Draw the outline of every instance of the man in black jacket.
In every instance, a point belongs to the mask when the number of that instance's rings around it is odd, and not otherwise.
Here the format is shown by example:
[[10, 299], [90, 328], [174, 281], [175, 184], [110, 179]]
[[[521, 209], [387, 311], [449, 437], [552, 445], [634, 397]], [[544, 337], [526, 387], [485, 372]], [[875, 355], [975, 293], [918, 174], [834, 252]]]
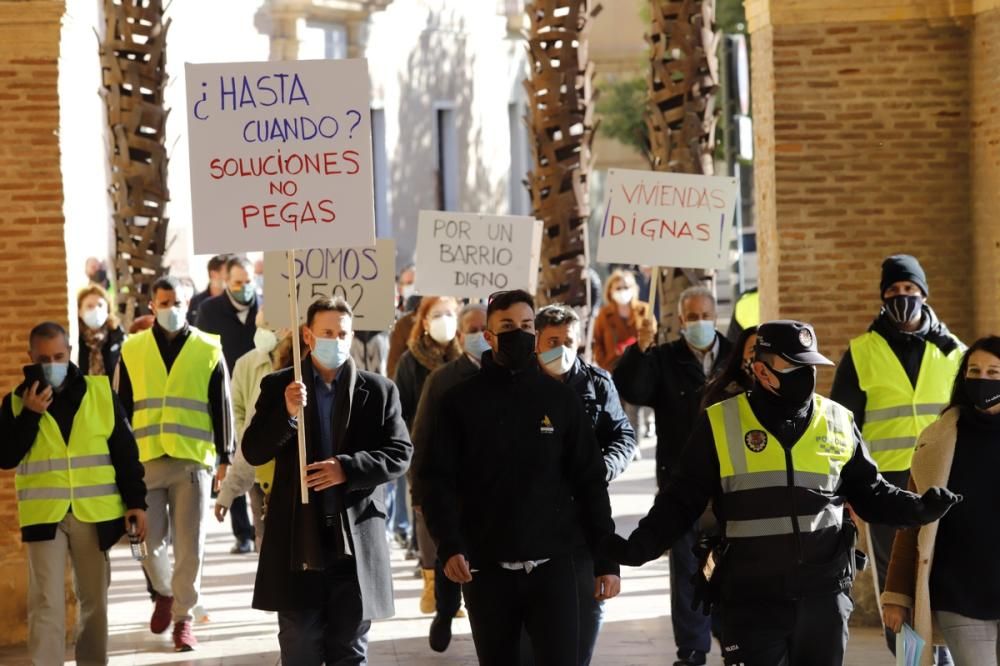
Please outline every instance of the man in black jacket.
[[[385, 535], [385, 483], [405, 473], [413, 453], [394, 384], [377, 374], [356, 370], [351, 355], [353, 313], [344, 300], [323, 298], [310, 305], [304, 337], [311, 353], [302, 362], [302, 382], [295, 381], [292, 367], [264, 378], [254, 417], [243, 435], [242, 446], [246, 461], [256, 466], [275, 460], [274, 483], [268, 506], [268, 527], [264, 534], [254, 591], [253, 608], [278, 612], [282, 664], [302, 666], [365, 664], [367, 657], [367, 636], [371, 620], [391, 617], [394, 613], [389, 550]], [[308, 504], [300, 503], [300, 467], [296, 429], [306, 428]], [[305, 409], [305, 424], [297, 421], [302, 405]]]
[[207, 266], [209, 281], [206, 289], [194, 295], [191, 300], [191, 304], [187, 316], [188, 324], [195, 326], [199, 325], [197, 320], [201, 304], [210, 299], [224, 294], [226, 287], [226, 265], [231, 256], [222, 254], [211, 257]]
[[[634, 431], [623, 409], [611, 376], [605, 370], [584, 362], [577, 355], [581, 337], [581, 322], [575, 311], [566, 305], [552, 305], [543, 308], [536, 314], [537, 352], [540, 365], [546, 373], [570, 387], [580, 398], [593, 426], [604, 461], [606, 482], [610, 482], [623, 473], [633, 457], [637, 444]], [[590, 665], [602, 620], [603, 604], [594, 594], [594, 561], [583, 539], [574, 557], [579, 587], [580, 643], [578, 657], [580, 666]]]
[[[423, 510], [448, 578], [463, 584], [478, 658], [483, 666], [517, 664], [522, 624], [527, 628], [538, 664], [577, 666], [578, 636], [577, 582], [572, 557], [578, 533], [584, 532], [592, 553], [613, 529], [604, 464], [591, 426], [580, 401], [570, 388], [540, 371], [535, 354], [533, 298], [522, 290], [496, 293], [489, 299], [486, 338], [492, 350], [483, 354], [481, 372], [444, 394], [433, 429], [434, 441], [421, 473], [424, 483]], [[601, 561], [595, 568], [598, 599], [614, 597], [620, 589], [617, 568]]]
[[[4, 398], [0, 412], [0, 429], [6, 436], [0, 451], [0, 469], [17, 469], [18, 509], [23, 542], [27, 545], [29, 568], [28, 584], [29, 646], [33, 664], [63, 663], [65, 652], [65, 567], [68, 554], [74, 573], [74, 591], [80, 603], [75, 654], [79, 664], [107, 664], [107, 593], [111, 571], [106, 553], [126, 531], [127, 523], [134, 521], [138, 536], [145, 538], [146, 489], [143, 480], [144, 474], [131, 428], [106, 376], [84, 377], [71, 361], [66, 331], [58, 324], [47, 322], [35, 327], [29, 337], [29, 357], [45, 378], [27, 380]], [[73, 468], [72, 477], [64, 471]]]
[[936, 521], [960, 498], [942, 488], [931, 488], [921, 497], [887, 483], [877, 472], [849, 410], [815, 394], [816, 365], [833, 365], [819, 352], [813, 327], [799, 321], [766, 322], [759, 328], [753, 369], [756, 384], [752, 390], [711, 407], [700, 419], [668, 483], [661, 488], [651, 509], [627, 540], [616, 536], [607, 541], [609, 557], [623, 564], [638, 565], [656, 558], [689, 529], [711, 500], [722, 531], [719, 559], [712, 575], [713, 601], [721, 601], [722, 640], [725, 663], [769, 666], [779, 664], [841, 665], [847, 640], [847, 622], [853, 605], [848, 595], [855, 573], [854, 547], [856, 531], [844, 506], [847, 501], [864, 520], [906, 527]]
[[[237, 360], [254, 348], [254, 340], [258, 307], [255, 284], [253, 280], [253, 264], [245, 257], [229, 257], [225, 265], [225, 292], [209, 299], [200, 304], [196, 325], [202, 331], [220, 336], [228, 371], [231, 376]], [[252, 552], [255, 546], [254, 528], [249, 516], [245, 495], [240, 495], [233, 500], [229, 511], [232, 529], [236, 542], [230, 551], [234, 554], [244, 554]]]
[[[716, 302], [711, 290], [697, 285], [682, 292], [678, 302], [679, 320], [682, 326], [682, 339], [653, 347], [655, 332], [651, 319], [639, 330], [639, 342], [627, 349], [612, 375], [625, 401], [654, 407], [657, 431], [656, 470], [658, 487], [664, 487], [678, 460], [699, 415], [704, 387], [709, 380], [724, 367], [732, 350], [732, 344], [716, 330]], [[670, 549], [670, 572], [671, 618], [677, 650], [675, 666], [702, 665], [711, 646], [711, 619], [691, 608], [695, 589], [691, 581], [700, 565], [692, 550], [699, 538], [699, 531], [691, 528]]]

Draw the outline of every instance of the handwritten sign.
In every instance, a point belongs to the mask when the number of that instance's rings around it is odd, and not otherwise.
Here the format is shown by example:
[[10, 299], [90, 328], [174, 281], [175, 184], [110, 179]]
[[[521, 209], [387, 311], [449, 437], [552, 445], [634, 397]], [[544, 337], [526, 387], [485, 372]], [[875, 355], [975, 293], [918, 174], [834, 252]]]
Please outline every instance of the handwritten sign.
[[598, 260], [602, 262], [690, 268], [721, 268], [728, 262], [728, 248], [737, 198], [737, 182], [735, 178], [613, 169], [608, 172], [608, 199], [598, 247]]
[[446, 295], [462, 298], [485, 298], [499, 290], [524, 289], [531, 293], [536, 290], [540, 256], [542, 222], [531, 217], [486, 215], [435, 211], [419, 211], [416, 256], [417, 289], [424, 295]]
[[[304, 321], [309, 305], [319, 297], [341, 297], [350, 304], [354, 312], [353, 326], [355, 330], [370, 331], [388, 330], [394, 322], [395, 286], [394, 282], [395, 242], [389, 239], [378, 239], [374, 247], [313, 249], [296, 252], [295, 259], [299, 317]], [[266, 252], [264, 256], [264, 318], [269, 326], [276, 329], [289, 327], [288, 263], [286, 252]]]
[[324, 60], [209, 64], [186, 64], [188, 134], [190, 151], [194, 248], [196, 254], [338, 247], [372, 247], [375, 241], [368, 72], [365, 60]]

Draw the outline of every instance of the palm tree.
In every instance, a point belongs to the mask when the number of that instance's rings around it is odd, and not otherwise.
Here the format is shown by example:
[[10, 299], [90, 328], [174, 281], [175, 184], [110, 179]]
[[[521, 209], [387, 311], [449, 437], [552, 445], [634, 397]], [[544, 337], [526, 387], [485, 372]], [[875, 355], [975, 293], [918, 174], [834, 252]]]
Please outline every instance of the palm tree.
[[163, 92], [168, 79], [166, 72], [166, 37], [169, 21], [164, 22], [164, 9], [160, 0], [104, 0], [106, 31], [100, 46], [103, 94], [106, 104], [110, 141], [109, 153], [111, 177], [109, 192], [112, 199], [116, 246], [115, 270], [119, 309], [127, 326], [147, 308], [152, 284], [163, 272], [162, 260], [166, 249], [167, 220], [165, 210], [169, 195], [167, 185], [167, 156], [165, 146], [165, 123], [168, 113], [164, 106]]

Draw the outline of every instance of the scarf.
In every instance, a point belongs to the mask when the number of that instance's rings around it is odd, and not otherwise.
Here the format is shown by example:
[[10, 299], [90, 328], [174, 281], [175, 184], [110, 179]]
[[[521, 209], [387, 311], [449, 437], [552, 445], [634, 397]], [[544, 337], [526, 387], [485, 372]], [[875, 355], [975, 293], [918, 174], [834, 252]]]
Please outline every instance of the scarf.
[[445, 364], [460, 357], [464, 352], [458, 343], [457, 337], [445, 346], [441, 346], [436, 342], [426, 332], [416, 340], [411, 340], [408, 344], [408, 348], [417, 361], [429, 371], [433, 371]]
[[81, 329], [83, 333], [83, 340], [89, 352], [88, 357], [88, 374], [92, 376], [98, 376], [105, 375], [105, 367], [102, 350], [108, 336], [108, 330], [106, 325], [96, 330], [90, 328], [81, 322]]
[[921, 339], [936, 345], [946, 356], [960, 346], [951, 335], [947, 327], [938, 317], [931, 307], [924, 303], [923, 310], [923, 316], [920, 328], [913, 332], [907, 332], [901, 331], [885, 312], [885, 306], [881, 309], [879, 315], [867, 330], [877, 332], [888, 340], [904, 341], [908, 339]]

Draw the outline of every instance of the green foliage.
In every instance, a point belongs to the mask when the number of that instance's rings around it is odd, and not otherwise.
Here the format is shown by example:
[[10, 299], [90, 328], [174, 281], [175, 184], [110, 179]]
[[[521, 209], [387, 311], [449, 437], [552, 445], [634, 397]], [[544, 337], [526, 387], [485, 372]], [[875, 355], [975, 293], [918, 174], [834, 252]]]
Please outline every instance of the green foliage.
[[719, 28], [725, 33], [746, 33], [746, 18], [743, 4], [743, 0], [716, 0], [716, 22]]
[[601, 117], [601, 123], [598, 131], [615, 140], [635, 148], [641, 152], [645, 152], [647, 132], [644, 117], [644, 112], [647, 101], [647, 86], [645, 77], [637, 76], [607, 83], [601, 86], [601, 95], [597, 103], [597, 110]]

